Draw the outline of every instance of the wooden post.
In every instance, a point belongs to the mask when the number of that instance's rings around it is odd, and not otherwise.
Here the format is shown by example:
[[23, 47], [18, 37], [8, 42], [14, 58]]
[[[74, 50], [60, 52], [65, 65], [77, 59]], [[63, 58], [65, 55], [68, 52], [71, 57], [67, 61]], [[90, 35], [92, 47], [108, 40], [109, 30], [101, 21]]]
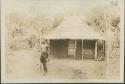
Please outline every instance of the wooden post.
[[83, 59], [83, 39], [82, 41], [82, 61]]
[[104, 57], [104, 40], [102, 40], [102, 47], [103, 59]]
[[96, 40], [95, 47], [95, 59], [97, 59], [97, 42]]

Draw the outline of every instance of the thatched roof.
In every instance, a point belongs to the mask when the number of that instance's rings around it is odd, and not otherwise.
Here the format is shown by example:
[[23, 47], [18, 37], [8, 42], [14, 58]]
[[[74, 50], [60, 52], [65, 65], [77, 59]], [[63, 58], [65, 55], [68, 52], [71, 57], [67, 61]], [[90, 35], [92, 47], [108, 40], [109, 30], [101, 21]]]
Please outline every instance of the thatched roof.
[[50, 32], [48, 34], [43, 36], [44, 39], [103, 39], [104, 41], [104, 37], [103, 37], [98, 33], [91, 29], [88, 25], [83, 23], [83, 22], [80, 18], [76, 17], [70, 17], [68, 18], [67, 18], [64, 20], [62, 24], [61, 24], [56, 28]]

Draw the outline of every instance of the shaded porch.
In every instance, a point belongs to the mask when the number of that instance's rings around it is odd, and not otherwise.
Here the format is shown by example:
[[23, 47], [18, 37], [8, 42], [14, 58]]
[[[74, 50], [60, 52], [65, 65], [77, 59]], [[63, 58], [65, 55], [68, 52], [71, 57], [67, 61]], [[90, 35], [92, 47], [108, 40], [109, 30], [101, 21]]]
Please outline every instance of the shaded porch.
[[[50, 43], [50, 56], [54, 57], [55, 58], [65, 58], [78, 59], [76, 60], [81, 59], [97, 59], [99, 57], [103, 57], [104, 59], [105, 55], [105, 41], [103, 40], [97, 41], [99, 40], [82, 40], [78, 39], [74, 40], [66, 39], [62, 39], [58, 40], [50, 40], [49, 45]], [[102, 43], [99, 42], [101, 41]]]

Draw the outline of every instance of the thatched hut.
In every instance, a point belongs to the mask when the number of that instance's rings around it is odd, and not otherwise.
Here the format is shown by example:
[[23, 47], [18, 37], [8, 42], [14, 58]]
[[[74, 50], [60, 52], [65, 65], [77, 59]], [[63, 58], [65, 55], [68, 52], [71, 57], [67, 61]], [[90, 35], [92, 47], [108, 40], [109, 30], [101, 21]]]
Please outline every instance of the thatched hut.
[[56, 28], [52, 31], [50, 32], [46, 35], [42, 36], [42, 38], [49, 40], [50, 48], [50, 55], [53, 57], [62, 58], [66, 58], [83, 59], [95, 59], [97, 58], [99, 54], [98, 50], [99, 46], [98, 48], [98, 42], [99, 40], [102, 41], [102, 47], [100, 51], [103, 53], [105, 53], [105, 38], [98, 33], [91, 29], [90, 27], [83, 23], [83, 22], [80, 18], [74, 17], [69, 17], [71, 18], [66, 18], [63, 22], [62, 24], [61, 24]]

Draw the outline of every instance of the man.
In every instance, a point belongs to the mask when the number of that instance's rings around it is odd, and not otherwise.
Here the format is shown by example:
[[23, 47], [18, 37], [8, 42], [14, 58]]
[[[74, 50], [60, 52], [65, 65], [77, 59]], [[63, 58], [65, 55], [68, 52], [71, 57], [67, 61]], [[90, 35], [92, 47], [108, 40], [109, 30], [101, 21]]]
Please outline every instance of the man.
[[[46, 42], [42, 42], [41, 50], [41, 54], [40, 61], [42, 65], [43, 63], [44, 75], [47, 73], [47, 65], [46, 64], [48, 60], [49, 62], [48, 57], [48, 51], [47, 53], [48, 48], [47, 44], [44, 43]], [[41, 64], [40, 66], [40, 71], [41, 69]]]

